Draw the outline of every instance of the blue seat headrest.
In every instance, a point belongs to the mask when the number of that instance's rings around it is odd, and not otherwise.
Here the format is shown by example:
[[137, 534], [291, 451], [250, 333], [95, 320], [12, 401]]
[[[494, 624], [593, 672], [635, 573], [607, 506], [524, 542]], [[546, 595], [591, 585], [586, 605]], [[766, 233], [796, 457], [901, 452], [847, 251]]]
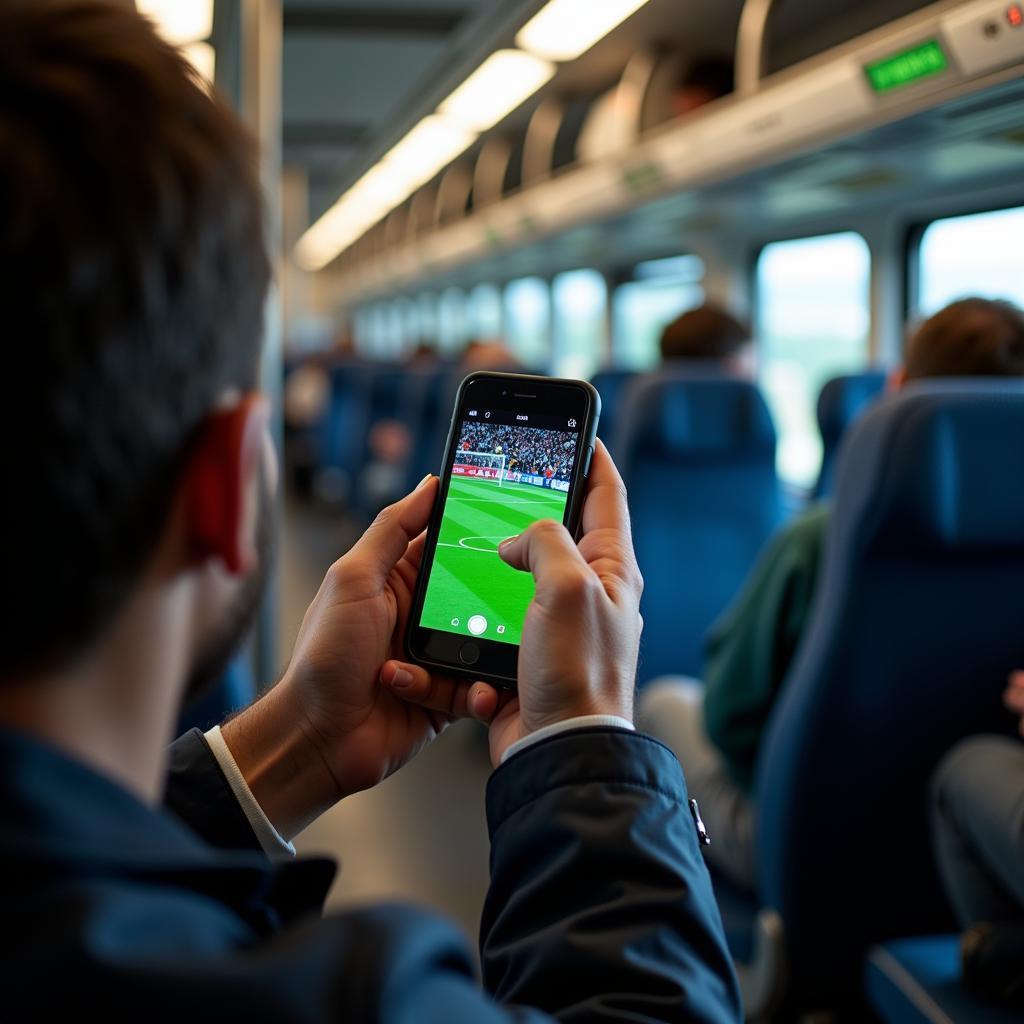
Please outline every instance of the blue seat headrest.
[[631, 390], [622, 428], [628, 430], [633, 454], [663, 454], [674, 458], [744, 456], [774, 451], [776, 438], [770, 414], [762, 396], [753, 383], [719, 374], [674, 372], [642, 379]]
[[817, 406], [817, 416], [820, 432], [826, 443], [838, 441], [847, 428], [870, 402], [882, 393], [886, 382], [886, 374], [881, 371], [870, 371], [863, 373], [839, 377], [827, 382], [820, 393]]
[[931, 381], [910, 385], [902, 394], [883, 401], [856, 426], [840, 462], [836, 505], [841, 518], [858, 517], [859, 549], [920, 554], [932, 550], [955, 548], [964, 554], [1024, 547], [1024, 382], [987, 379]]

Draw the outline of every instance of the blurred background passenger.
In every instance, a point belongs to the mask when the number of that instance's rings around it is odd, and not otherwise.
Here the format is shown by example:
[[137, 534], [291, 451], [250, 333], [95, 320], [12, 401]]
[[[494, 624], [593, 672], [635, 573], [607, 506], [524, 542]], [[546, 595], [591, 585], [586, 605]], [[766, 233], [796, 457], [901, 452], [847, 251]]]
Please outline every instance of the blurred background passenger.
[[[937, 862], [960, 926], [966, 930], [963, 939], [964, 981], [978, 996], [1024, 1009], [1024, 744], [1004, 736], [978, 736], [958, 744], [937, 769], [933, 787], [933, 833]], [[1024, 671], [1012, 674], [1004, 699], [1008, 709], [1021, 719], [1021, 731], [1024, 736]]]
[[[406, 480], [406, 467], [412, 452], [414, 441], [411, 422], [407, 418], [409, 409], [399, 408], [399, 416], [378, 419], [369, 424], [368, 446], [368, 460], [360, 475], [359, 492], [364, 496], [368, 511], [374, 513], [399, 497], [404, 491]], [[412, 371], [426, 371], [438, 363], [437, 352], [433, 347], [421, 343], [406, 357], [405, 366]], [[395, 395], [397, 404], [402, 397]]]
[[465, 373], [483, 371], [522, 372], [520, 362], [501, 339], [476, 339], [469, 342], [463, 351], [460, 362], [460, 368], [464, 369]]
[[[706, 851], [709, 861], [733, 882], [750, 889], [755, 885], [752, 788], [760, 743], [809, 618], [820, 569], [831, 506], [819, 502], [785, 528], [768, 545], [736, 599], [710, 631], [706, 643], [703, 682], [677, 677], [656, 680], [644, 689], [640, 712], [647, 728], [673, 748], [683, 765], [691, 792], [700, 803], [714, 842]], [[904, 368], [893, 375], [890, 386], [897, 390], [910, 381], [933, 377], [1024, 376], [1024, 313], [1008, 302], [971, 298], [954, 303], [922, 324], [909, 339]]]
[[751, 377], [754, 370], [754, 349], [751, 328], [716, 303], [707, 303], [697, 308], [687, 311], [667, 326], [663, 331], [660, 344], [662, 359], [666, 365], [682, 361], [695, 361], [718, 365], [729, 372]]
[[735, 86], [735, 66], [732, 58], [715, 55], [708, 55], [694, 60], [680, 79], [679, 84], [672, 98], [672, 109], [676, 117], [684, 117], [714, 101], [733, 93]]
[[[413, 409], [401, 407], [398, 415], [374, 420], [369, 424], [368, 447], [368, 461], [361, 471], [357, 489], [363, 500], [365, 511], [371, 515], [403, 494], [407, 486], [407, 472], [415, 447], [414, 431], [423, 426], [414, 422], [411, 416]], [[484, 370], [507, 372], [522, 372], [521, 364], [502, 341], [497, 339], [474, 339], [467, 344], [457, 365], [452, 365], [450, 373], [438, 375], [431, 385], [444, 393], [435, 396], [442, 408], [449, 408], [453, 402], [457, 384], [467, 373]], [[444, 369], [435, 348], [420, 344], [408, 357], [405, 364], [407, 369], [426, 373], [433, 367]], [[436, 454], [439, 461], [444, 437], [437, 437]], [[440, 466], [431, 463], [430, 470], [435, 472]]]

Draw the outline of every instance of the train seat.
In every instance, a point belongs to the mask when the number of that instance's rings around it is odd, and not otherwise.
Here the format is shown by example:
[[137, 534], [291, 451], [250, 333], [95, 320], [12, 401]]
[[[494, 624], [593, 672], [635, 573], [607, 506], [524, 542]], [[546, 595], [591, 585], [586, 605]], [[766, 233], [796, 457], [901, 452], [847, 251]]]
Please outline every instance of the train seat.
[[855, 426], [840, 460], [837, 497], [812, 617], [760, 751], [756, 784], [759, 907], [778, 916], [783, 930], [788, 974], [796, 988], [811, 997], [854, 998], [860, 990], [860, 966], [868, 948], [893, 937], [948, 930], [951, 922], [931, 855], [927, 815], [929, 779], [938, 761], [960, 739], [980, 732], [1013, 734], [1016, 722], [1002, 709], [1001, 696], [1009, 670], [1024, 663], [1024, 633], [1020, 630], [1019, 597], [1024, 571], [1024, 383], [986, 380], [924, 382], [880, 403]]
[[875, 948], [869, 953], [865, 973], [865, 985], [872, 1010], [887, 1024], [1010, 1024], [1021, 1020], [1020, 1013], [986, 1005], [973, 998], [962, 986], [958, 935], [935, 935], [926, 937], [897, 940]]
[[817, 405], [817, 419], [823, 445], [823, 460], [813, 497], [819, 499], [829, 497], [834, 489], [836, 463], [841, 441], [852, 424], [885, 389], [887, 375], [881, 371], [870, 371], [862, 373], [840, 376], [827, 382], [820, 393]]
[[410, 434], [411, 444], [405, 469], [404, 490], [410, 492], [427, 473], [440, 473], [445, 439], [441, 435], [449, 420], [454, 395], [449, 395], [453, 370], [450, 365], [442, 364], [425, 368], [413, 368], [408, 371], [403, 388], [401, 418]]
[[373, 436], [374, 428], [388, 421], [398, 424], [402, 419], [402, 401], [408, 370], [398, 364], [369, 365], [364, 372], [365, 416], [361, 451], [356, 479], [356, 503], [364, 513], [372, 515], [385, 505], [401, 496], [400, 491], [405, 479], [405, 460], [394, 463], [382, 461], [374, 447]]
[[646, 628], [640, 663], [641, 682], [666, 673], [696, 675], [701, 668], [703, 639], [708, 628], [735, 595], [766, 540], [780, 523], [780, 489], [775, 469], [776, 434], [768, 408], [758, 389], [750, 382], [716, 373], [673, 370], [638, 379], [629, 389], [615, 441], [615, 452], [629, 492], [636, 554], [647, 586], [642, 607]]
[[598, 436], [610, 449], [615, 439], [615, 432], [618, 416], [622, 408], [626, 393], [631, 382], [637, 378], [637, 374], [632, 371], [620, 369], [607, 369], [596, 373], [591, 382], [601, 396], [602, 408], [598, 431]]
[[369, 412], [365, 365], [354, 361], [334, 365], [330, 372], [330, 397], [327, 412], [322, 422], [319, 447], [320, 457], [315, 483], [318, 494], [331, 501], [344, 502], [353, 499], [358, 473], [362, 464]]

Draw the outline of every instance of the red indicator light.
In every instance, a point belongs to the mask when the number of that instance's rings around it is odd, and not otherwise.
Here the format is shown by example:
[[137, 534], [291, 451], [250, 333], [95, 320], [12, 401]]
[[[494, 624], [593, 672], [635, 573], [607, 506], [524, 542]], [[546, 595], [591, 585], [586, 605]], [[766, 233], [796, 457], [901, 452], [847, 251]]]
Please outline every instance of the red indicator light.
[[1007, 20], [1010, 26], [1014, 28], [1018, 28], [1024, 25], [1024, 7], [1020, 4], [1013, 4], [1007, 8], [1006, 15]]

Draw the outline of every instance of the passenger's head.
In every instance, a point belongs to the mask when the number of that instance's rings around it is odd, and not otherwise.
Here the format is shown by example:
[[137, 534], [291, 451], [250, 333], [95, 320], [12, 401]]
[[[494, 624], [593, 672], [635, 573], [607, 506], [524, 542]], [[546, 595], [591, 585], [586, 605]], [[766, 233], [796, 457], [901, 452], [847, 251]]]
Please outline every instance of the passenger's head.
[[709, 303], [683, 314], [664, 329], [661, 339], [661, 354], [664, 361], [682, 360], [713, 361], [740, 365], [746, 360], [752, 345], [752, 333], [746, 325], [717, 305]]
[[462, 365], [467, 371], [496, 370], [508, 369], [518, 366], [518, 360], [506, 346], [504, 342], [498, 339], [473, 339], [468, 342], [461, 356]]
[[968, 298], [951, 304], [921, 324], [910, 336], [904, 360], [903, 379], [907, 381], [924, 378], [958, 376], [1024, 376], [1024, 313], [1009, 302], [975, 298]]
[[195, 646], [196, 662], [223, 644], [226, 617], [241, 620], [252, 603], [250, 573], [255, 567], [266, 412], [257, 390], [264, 300], [269, 278], [254, 146], [236, 117], [130, 6], [97, 0], [9, 0], [0, 6], [0, 302], [5, 340], [0, 435], [4, 438], [6, 475], [0, 527], [4, 548], [0, 604], [5, 610], [0, 680], [35, 676], [74, 661], [100, 640], [146, 580], [179, 571], [213, 625]]

